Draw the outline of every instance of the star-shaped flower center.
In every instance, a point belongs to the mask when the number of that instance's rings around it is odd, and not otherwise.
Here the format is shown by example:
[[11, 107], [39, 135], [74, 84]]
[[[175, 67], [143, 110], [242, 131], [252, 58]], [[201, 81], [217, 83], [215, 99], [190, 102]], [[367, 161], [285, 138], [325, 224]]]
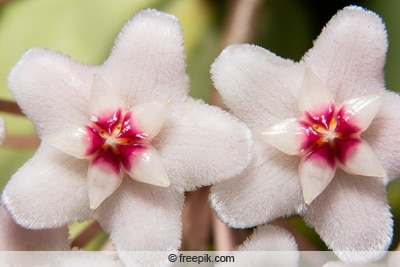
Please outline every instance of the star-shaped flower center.
[[331, 104], [323, 111], [319, 114], [307, 112], [303, 115], [306, 117], [298, 120], [304, 139], [301, 145], [300, 151], [300, 155], [304, 157], [319, 155], [324, 158], [331, 168], [335, 168], [337, 162], [341, 164], [345, 163], [346, 159], [351, 153], [353, 147], [361, 141], [360, 136], [360, 129], [349, 120], [348, 119], [345, 108], [338, 109], [335, 104]]
[[138, 181], [159, 186], [167, 187], [170, 183], [160, 155], [152, 145], [152, 140], [160, 131], [167, 117], [171, 104], [170, 100], [140, 104], [130, 109], [124, 109], [122, 101], [100, 76], [94, 75], [89, 106], [90, 119], [86, 125], [79, 125], [61, 132], [46, 139], [47, 143], [79, 159], [86, 159], [90, 161], [88, 172], [88, 187], [90, 206], [93, 209], [97, 208], [101, 203], [119, 187], [125, 174]]
[[133, 123], [132, 113], [128, 111], [124, 113], [120, 107], [116, 112], [105, 117], [90, 116], [91, 124], [87, 125], [86, 129], [88, 137], [87, 147], [87, 151], [86, 155], [93, 160], [97, 160], [102, 159], [108, 162], [118, 173], [122, 167], [123, 169], [129, 170], [131, 166], [130, 158], [132, 154], [137, 155], [146, 149], [145, 145], [150, 143], [146, 134], [134, 128]]
[[378, 111], [382, 100], [382, 94], [369, 95], [351, 99], [337, 106], [325, 85], [309, 67], [305, 73], [299, 103], [301, 114], [300, 118], [292, 118], [272, 127], [260, 135], [262, 139], [285, 153], [292, 155], [298, 155], [300, 159], [299, 173], [305, 202], [309, 204], [322, 192], [333, 178], [337, 167], [341, 168], [348, 173], [358, 175], [380, 177], [385, 177], [385, 171], [378, 158], [369, 146], [361, 137], [361, 133], [367, 129]]

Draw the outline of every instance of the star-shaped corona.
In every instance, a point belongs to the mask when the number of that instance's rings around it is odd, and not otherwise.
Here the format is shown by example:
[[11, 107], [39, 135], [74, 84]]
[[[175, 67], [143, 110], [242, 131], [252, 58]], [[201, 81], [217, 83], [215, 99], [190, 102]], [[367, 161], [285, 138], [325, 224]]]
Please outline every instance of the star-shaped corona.
[[130, 109], [122, 109], [122, 102], [106, 82], [98, 75], [94, 73], [90, 99], [89, 112], [90, 116], [89, 121], [86, 125], [72, 127], [50, 137], [46, 141], [51, 145], [70, 155], [80, 159], [86, 159], [90, 161], [88, 172], [88, 190], [91, 209], [95, 209], [110, 195], [119, 187], [125, 174], [138, 181], [164, 187], [170, 186], [170, 182], [158, 151], [152, 146], [151, 142], [161, 129], [170, 109], [171, 101], [167, 100], [140, 104]]
[[301, 114], [300, 118], [291, 118], [261, 133], [261, 138], [268, 143], [287, 154], [292, 155], [298, 155], [300, 159], [299, 173], [303, 192], [304, 201], [309, 204], [324, 190], [333, 178], [338, 167], [351, 174], [378, 177], [385, 177], [386, 173], [378, 158], [370, 147], [361, 137], [361, 133], [366, 130], [378, 111], [382, 101], [382, 94], [373, 94], [350, 99], [337, 106], [327, 87], [309, 67], [305, 72], [299, 103]]

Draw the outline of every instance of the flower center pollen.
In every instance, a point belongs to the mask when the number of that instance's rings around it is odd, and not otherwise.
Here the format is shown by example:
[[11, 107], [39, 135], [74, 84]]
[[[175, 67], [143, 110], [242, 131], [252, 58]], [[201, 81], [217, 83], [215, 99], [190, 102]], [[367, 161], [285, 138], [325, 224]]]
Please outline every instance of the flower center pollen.
[[86, 126], [89, 134], [89, 142], [86, 156], [96, 159], [100, 157], [106, 160], [114, 166], [115, 170], [119, 170], [121, 163], [124, 168], [130, 168], [130, 163], [129, 156], [136, 153], [136, 154], [144, 149], [144, 144], [149, 143], [149, 140], [146, 140], [146, 134], [136, 129], [131, 112], [123, 112], [122, 109], [118, 109], [115, 113], [104, 116], [91, 116], [91, 124]]
[[307, 112], [305, 118], [298, 120], [302, 126], [302, 130], [304, 133], [304, 139], [301, 148], [300, 153], [307, 157], [312, 154], [320, 156], [333, 167], [335, 167], [337, 161], [344, 163], [346, 159], [351, 155], [351, 150], [356, 144], [360, 142], [359, 128], [352, 124], [346, 120], [345, 111], [342, 109], [337, 109], [333, 103], [324, 111], [316, 113]]

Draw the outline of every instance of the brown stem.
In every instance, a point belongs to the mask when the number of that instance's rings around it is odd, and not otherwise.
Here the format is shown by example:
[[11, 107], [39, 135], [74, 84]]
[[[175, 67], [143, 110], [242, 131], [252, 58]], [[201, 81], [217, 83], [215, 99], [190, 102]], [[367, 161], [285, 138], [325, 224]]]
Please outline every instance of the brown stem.
[[20, 115], [24, 115], [19, 106], [14, 102], [6, 100], [1, 100], [0, 98], [0, 111], [2, 111], [14, 114]]
[[227, 21], [225, 33], [223, 37], [222, 46], [223, 48], [229, 45], [237, 43], [243, 43], [252, 42], [254, 39], [255, 31], [263, 2], [262, 0], [235, 0], [231, 8]]
[[[230, 8], [228, 16], [225, 22], [225, 30], [223, 35], [221, 44], [222, 48], [224, 48], [229, 45], [239, 43], [248, 43], [253, 42], [257, 26], [259, 19], [260, 11], [262, 10], [263, 0], [234, 0]], [[211, 103], [220, 107], [226, 109], [219, 95], [214, 88], [211, 93]]]
[[14, 148], [19, 149], [33, 149], [37, 148], [40, 144], [40, 139], [34, 136], [30, 136], [6, 135], [5, 139], [2, 145], [4, 147]]
[[208, 250], [209, 245], [210, 241], [211, 230], [210, 219], [211, 211], [208, 202], [209, 187], [204, 187], [195, 191], [186, 193], [185, 203], [182, 216], [183, 226], [182, 248], [185, 250], [194, 251], [201, 251]]

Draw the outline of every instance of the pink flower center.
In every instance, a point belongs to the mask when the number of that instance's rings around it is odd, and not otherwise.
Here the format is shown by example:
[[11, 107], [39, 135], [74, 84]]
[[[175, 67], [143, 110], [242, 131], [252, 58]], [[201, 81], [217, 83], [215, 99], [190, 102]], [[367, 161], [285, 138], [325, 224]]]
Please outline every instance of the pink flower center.
[[349, 113], [343, 107], [339, 109], [332, 103], [324, 110], [317, 112], [305, 112], [305, 118], [299, 120], [301, 125], [301, 129], [304, 134], [304, 138], [301, 145], [300, 154], [305, 156], [307, 158], [311, 156], [324, 160], [330, 167], [335, 168], [337, 162], [344, 164], [345, 162], [352, 154], [356, 145], [361, 142], [360, 135], [361, 129], [353, 122]]
[[113, 170], [119, 173], [121, 168], [130, 169], [132, 162], [132, 156], [140, 155], [142, 151], [146, 149], [145, 145], [151, 141], [147, 139], [147, 134], [141, 131], [135, 126], [134, 119], [131, 112], [123, 112], [121, 108], [115, 112], [107, 115], [99, 116], [90, 116], [91, 124], [86, 126], [89, 139], [86, 156], [92, 158], [94, 163], [99, 161], [108, 163], [108, 165], [112, 166]]

